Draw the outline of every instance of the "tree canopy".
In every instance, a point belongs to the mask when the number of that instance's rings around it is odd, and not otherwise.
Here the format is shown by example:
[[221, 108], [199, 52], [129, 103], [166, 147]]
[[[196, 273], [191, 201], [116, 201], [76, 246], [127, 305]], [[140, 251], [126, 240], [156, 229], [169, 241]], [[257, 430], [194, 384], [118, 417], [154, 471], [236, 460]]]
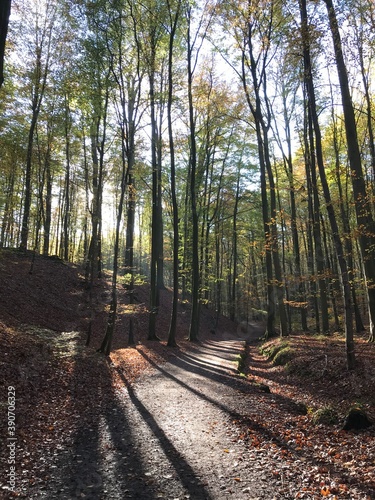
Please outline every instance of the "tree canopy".
[[[190, 339], [198, 339], [200, 308], [213, 310], [213, 332], [222, 313], [239, 323], [265, 319], [268, 337], [300, 330], [326, 333], [342, 330], [346, 336], [348, 367], [355, 367], [354, 336], [366, 327], [374, 342], [375, 302], [375, 174], [374, 103], [375, 7], [370, 0], [291, 2], [284, 0], [241, 1], [121, 0], [91, 2], [84, 0], [14, 0], [5, 53], [6, 78], [0, 92], [0, 245], [54, 255], [84, 265], [87, 282], [92, 284], [106, 269], [112, 272], [112, 302], [102, 352], [109, 353], [117, 310], [117, 288], [120, 282], [129, 288], [130, 303], [137, 278], [150, 281], [149, 338], [156, 339], [160, 288], [171, 287], [175, 293], [169, 340], [174, 346], [175, 312], [180, 302], [191, 300]], [[2, 2], [0, 14], [0, 57], [2, 61], [10, 2]]]

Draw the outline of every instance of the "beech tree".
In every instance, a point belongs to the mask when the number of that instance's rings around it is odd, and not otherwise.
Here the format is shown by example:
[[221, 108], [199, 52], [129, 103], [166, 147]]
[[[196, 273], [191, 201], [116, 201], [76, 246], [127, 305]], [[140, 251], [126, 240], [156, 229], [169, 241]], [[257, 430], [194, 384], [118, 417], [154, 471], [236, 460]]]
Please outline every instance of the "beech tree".
[[[301, 25], [304, 65], [304, 82], [308, 99], [308, 112], [312, 125], [315, 141], [310, 141], [311, 147], [315, 147], [318, 168], [328, 215], [332, 231], [332, 235], [341, 272], [345, 318], [345, 331], [348, 369], [353, 370], [355, 366], [355, 360], [353, 330], [353, 312], [351, 290], [349, 279], [349, 273], [346, 259], [337, 221], [327, 180], [323, 157], [321, 132], [318, 117], [315, 99], [315, 93], [313, 76], [311, 66], [310, 39], [307, 16], [306, 1], [300, 0]], [[327, 323], [325, 332], [329, 329]]]
[[11, 0], [4, 0], [0, 6], [0, 89], [4, 81], [4, 62], [5, 52], [6, 38], [8, 30], [9, 19], [11, 8]]
[[[348, 367], [354, 367], [353, 318], [358, 332], [369, 326], [370, 340], [374, 340], [375, 289], [374, 156], [373, 104], [374, 6], [367, 0], [346, 0], [340, 3], [340, 18], [333, 0], [312, 3], [302, 0], [292, 5], [276, 0], [187, 4], [179, 0], [151, 0], [141, 3], [130, 0], [92, 1], [19, 0], [11, 4], [17, 15], [10, 17], [8, 38], [13, 57], [8, 58], [0, 105], [0, 245], [31, 249], [85, 265], [90, 307], [94, 312], [92, 288], [104, 269], [112, 272], [111, 304], [101, 350], [109, 354], [117, 321], [120, 278], [126, 282], [126, 306], [135, 312], [135, 280], [139, 269], [150, 287], [148, 339], [168, 337], [168, 345], [176, 345], [177, 308], [180, 299], [191, 302], [189, 336], [193, 342], [199, 338], [200, 313], [210, 314], [214, 333], [223, 313], [235, 321], [245, 322], [267, 318], [267, 335], [286, 335], [296, 327], [322, 333], [345, 329]], [[160, 289], [173, 288], [173, 304], [168, 333], [157, 328]], [[136, 341], [134, 314], [129, 314], [128, 344]], [[9, 2], [2, 2], [0, 13], [0, 26], [9, 13]], [[2, 56], [5, 30], [0, 29], [0, 60]], [[369, 311], [369, 320], [363, 321], [365, 311]]]
[[30, 44], [31, 70], [28, 84], [29, 84], [31, 107], [31, 118], [29, 127], [25, 171], [25, 184], [23, 212], [20, 241], [20, 249], [26, 250], [29, 242], [30, 216], [30, 212], [32, 200], [32, 174], [34, 143], [36, 128], [46, 90], [48, 77], [50, 70], [52, 54], [56, 40], [54, 30], [57, 17], [57, 8], [55, 4], [52, 0], [48, 0], [45, 5], [41, 2], [36, 4], [35, 10], [28, 13], [31, 24], [29, 27], [31, 31], [25, 35], [30, 38]]
[[[110, 353], [117, 315], [118, 298], [117, 287], [119, 266], [120, 238], [121, 225], [127, 193], [126, 237], [124, 266], [125, 264], [125, 276], [130, 276], [130, 284], [128, 290], [131, 306], [134, 302], [134, 241], [136, 197], [134, 177], [136, 136], [142, 111], [140, 103], [143, 74], [140, 65], [140, 52], [137, 40], [137, 30], [131, 3], [118, 2], [114, 11], [115, 17], [111, 23], [111, 29], [107, 35], [107, 47], [111, 57], [111, 71], [117, 85], [117, 97], [114, 97], [121, 140], [121, 154], [120, 193], [117, 207], [112, 278], [112, 293], [106, 333], [101, 346], [101, 351], [108, 355]], [[128, 341], [129, 345], [134, 345], [134, 335], [132, 318], [130, 318], [129, 325]], [[126, 22], [128, 8], [130, 13], [130, 27]]]
[[336, 15], [332, 0], [324, 0], [327, 10], [339, 80], [344, 117], [348, 152], [357, 221], [359, 234], [359, 241], [366, 280], [366, 287], [368, 295], [370, 331], [369, 337], [371, 341], [375, 341], [374, 324], [375, 320], [375, 223], [372, 215], [371, 202], [366, 189], [359, 146], [355, 114], [349, 87], [348, 75], [343, 53], [340, 33]]
[[167, 107], [168, 133], [170, 157], [170, 174], [173, 220], [173, 297], [172, 310], [168, 336], [168, 346], [176, 346], [176, 335], [179, 289], [179, 214], [176, 187], [176, 169], [175, 146], [173, 126], [173, 117], [172, 113], [173, 97], [174, 76], [173, 69], [173, 60], [178, 22], [181, 15], [182, 5], [181, 0], [178, 0], [174, 11], [172, 11], [172, 7], [170, 2], [168, 2], [168, 7], [170, 30], [168, 50], [168, 102]]
[[[256, 5], [252, 4], [249, 9], [244, 4], [229, 13], [226, 29], [234, 38], [240, 50], [240, 69], [234, 68], [241, 80], [249, 109], [254, 120], [257, 139], [262, 203], [263, 224], [265, 243], [267, 278], [268, 312], [267, 335], [271, 336], [275, 335], [275, 303], [274, 294], [276, 290], [281, 331], [281, 335], [287, 335], [288, 331], [286, 311], [284, 301], [284, 282], [279, 257], [277, 227], [276, 201], [274, 177], [272, 169], [269, 141], [270, 122], [271, 118], [269, 98], [267, 91], [267, 66], [273, 49], [272, 42], [274, 28], [274, 17], [278, 15], [276, 3], [266, 1]], [[269, 184], [270, 199], [268, 199], [267, 188], [267, 179]]]

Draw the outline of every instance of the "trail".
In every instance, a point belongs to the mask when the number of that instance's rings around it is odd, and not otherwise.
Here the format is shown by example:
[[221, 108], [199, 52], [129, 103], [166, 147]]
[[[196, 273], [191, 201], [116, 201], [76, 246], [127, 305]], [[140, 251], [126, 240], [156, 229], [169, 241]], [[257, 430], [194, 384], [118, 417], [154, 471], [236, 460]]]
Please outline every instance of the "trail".
[[154, 372], [144, 377], [132, 387], [127, 387], [126, 380], [109, 407], [105, 409], [97, 426], [84, 429], [77, 436], [73, 446], [59, 453], [46, 489], [31, 498], [68, 499], [76, 498], [121, 500], [126, 498], [150, 500], [205, 499], [261, 499], [286, 498], [277, 494], [277, 484], [272, 474], [268, 452], [249, 447], [241, 441], [235, 421], [255, 410], [252, 402], [265, 405], [268, 394], [256, 393], [251, 385], [236, 374], [236, 361], [243, 348], [243, 342], [236, 340], [224, 341], [210, 341], [193, 347], [189, 352], [180, 354], [162, 366], [154, 366]]

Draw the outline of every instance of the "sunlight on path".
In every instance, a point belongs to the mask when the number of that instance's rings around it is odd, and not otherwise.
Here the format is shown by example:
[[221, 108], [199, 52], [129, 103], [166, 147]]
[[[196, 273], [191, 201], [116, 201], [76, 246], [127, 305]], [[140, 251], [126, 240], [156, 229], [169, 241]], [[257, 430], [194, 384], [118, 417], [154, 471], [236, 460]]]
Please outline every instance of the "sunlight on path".
[[243, 396], [252, 397], [247, 382], [236, 374], [236, 359], [243, 349], [244, 344], [240, 341], [221, 342], [211, 341], [204, 344], [193, 345], [188, 352], [179, 354], [169, 362], [161, 366], [154, 365], [154, 372], [144, 377], [132, 387], [128, 387], [124, 378], [124, 386], [103, 411], [99, 422], [91, 428], [84, 428], [77, 436], [72, 449], [64, 455], [46, 491], [38, 494], [38, 499], [63, 499], [85, 498], [95, 500], [152, 499], [179, 500], [187, 499], [196, 500], [245, 500], [286, 498], [272, 494], [277, 489], [269, 467], [269, 457], [260, 450], [248, 450], [238, 436], [238, 430], [232, 421], [241, 417]]

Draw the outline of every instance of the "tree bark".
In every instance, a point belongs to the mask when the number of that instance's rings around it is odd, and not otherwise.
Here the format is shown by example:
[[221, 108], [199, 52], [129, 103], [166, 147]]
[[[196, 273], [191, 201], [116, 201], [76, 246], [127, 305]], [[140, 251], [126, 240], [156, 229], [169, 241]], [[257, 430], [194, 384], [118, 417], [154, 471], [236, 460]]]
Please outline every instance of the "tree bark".
[[177, 25], [180, 13], [181, 4], [181, 0], [179, 1], [173, 18], [169, 1], [168, 3], [169, 13], [171, 24], [171, 30], [169, 38], [168, 67], [168, 101], [167, 108], [168, 130], [170, 156], [171, 184], [172, 207], [173, 215], [173, 294], [172, 309], [168, 335], [168, 346], [173, 347], [177, 345], [176, 340], [177, 317], [178, 307], [179, 285], [179, 215], [176, 188], [176, 175], [175, 152], [173, 130], [172, 103], [173, 99], [173, 51]]
[[348, 76], [343, 54], [340, 34], [335, 11], [332, 0], [324, 0], [327, 10], [330, 28], [333, 41], [334, 51], [340, 86], [341, 97], [344, 115], [345, 127], [352, 184], [353, 189], [360, 247], [365, 274], [368, 299], [369, 321], [370, 330], [369, 335], [369, 340], [375, 342], [375, 331], [374, 327], [375, 321], [375, 226], [371, 208], [371, 201], [366, 190], [365, 180], [362, 167], [354, 109], [350, 93], [349, 86]]
[[159, 220], [159, 205], [161, 201], [159, 198], [159, 178], [158, 171], [157, 142], [158, 138], [156, 117], [155, 104], [155, 62], [156, 52], [155, 39], [151, 39], [151, 56], [149, 72], [150, 99], [151, 119], [151, 153], [152, 157], [151, 161], [152, 165], [152, 211], [151, 244], [150, 295], [149, 327], [148, 332], [148, 340], [159, 340], [156, 331], [156, 319], [159, 307], [159, 296], [160, 292], [157, 281], [157, 269], [159, 254], [158, 248], [159, 238], [159, 233], [161, 229], [158, 224]]
[[0, 89], [4, 81], [4, 60], [6, 40], [8, 30], [8, 26], [11, 9], [11, 0], [3, 0], [0, 4]]
[[304, 63], [304, 79], [307, 91], [308, 103], [314, 130], [317, 161], [323, 192], [331, 228], [337, 257], [340, 266], [342, 283], [342, 291], [344, 303], [345, 317], [345, 333], [346, 343], [347, 365], [349, 370], [355, 369], [355, 360], [353, 330], [353, 311], [351, 299], [351, 289], [349, 280], [348, 269], [344, 253], [343, 245], [340, 237], [339, 230], [335, 213], [326, 176], [323, 158], [321, 134], [316, 107], [315, 94], [311, 64], [310, 47], [310, 40], [308, 30], [306, 0], [300, 0], [301, 21], [303, 45]]
[[190, 160], [190, 194], [192, 225], [192, 293], [191, 298], [192, 306], [189, 333], [189, 341], [197, 341], [199, 333], [199, 321], [200, 317], [199, 304], [200, 280], [199, 255], [199, 234], [196, 189], [197, 155], [196, 138], [196, 127], [193, 103], [193, 91], [192, 87], [193, 81], [193, 71], [191, 31], [191, 7], [188, 8], [188, 40], [187, 44], [188, 82], [188, 98], [189, 118]]

